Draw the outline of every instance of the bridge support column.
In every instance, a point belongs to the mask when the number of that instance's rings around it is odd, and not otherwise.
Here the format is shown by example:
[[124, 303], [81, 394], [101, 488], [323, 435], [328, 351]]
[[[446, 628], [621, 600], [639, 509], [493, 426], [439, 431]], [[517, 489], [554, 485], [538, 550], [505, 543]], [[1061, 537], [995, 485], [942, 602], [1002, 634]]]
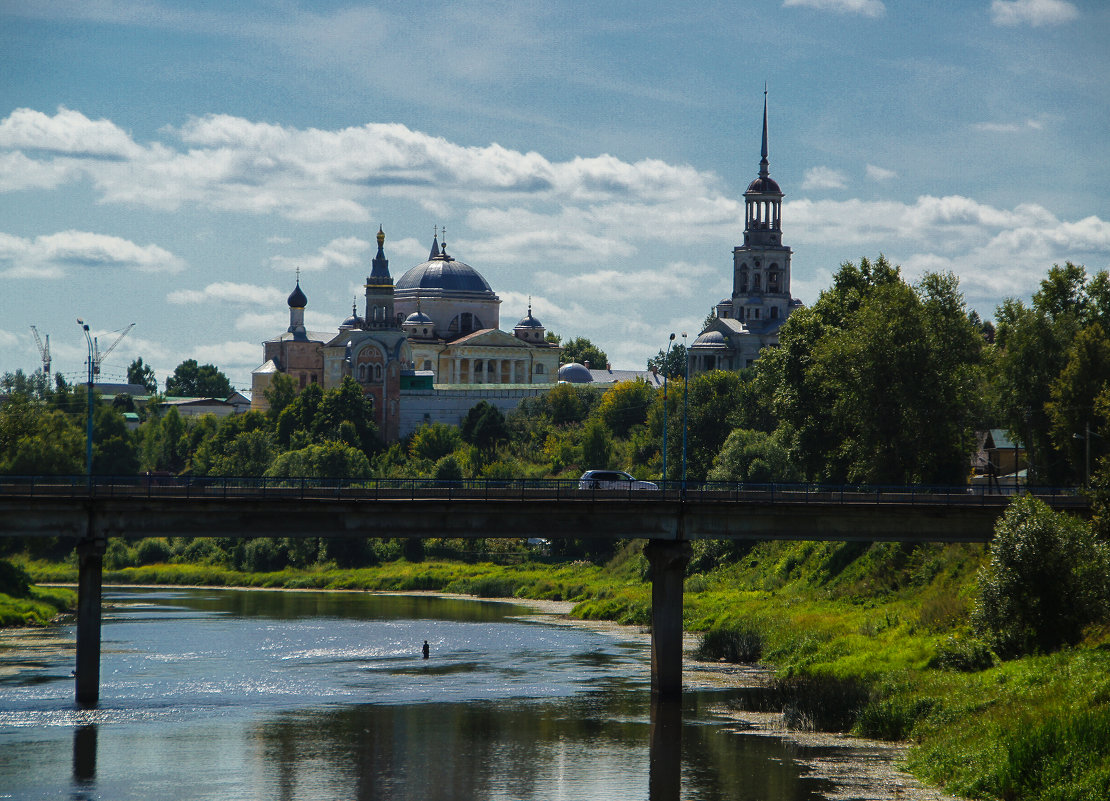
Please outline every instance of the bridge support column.
[[651, 567], [652, 593], [651, 680], [652, 694], [659, 697], [674, 697], [682, 695], [682, 654], [683, 632], [682, 618], [684, 573], [692, 554], [689, 541], [650, 540], [644, 551]]
[[78, 706], [93, 707], [97, 705], [99, 697], [100, 654], [101, 646], [101, 604], [103, 556], [106, 548], [106, 542], [103, 538], [90, 536], [78, 541], [77, 550], [79, 567], [76, 639], [76, 699]]

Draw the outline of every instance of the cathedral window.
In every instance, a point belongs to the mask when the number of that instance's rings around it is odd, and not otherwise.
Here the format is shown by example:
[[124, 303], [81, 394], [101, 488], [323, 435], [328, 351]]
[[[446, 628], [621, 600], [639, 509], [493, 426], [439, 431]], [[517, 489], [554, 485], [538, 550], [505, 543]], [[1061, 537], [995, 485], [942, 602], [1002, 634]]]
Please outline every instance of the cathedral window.
[[382, 368], [380, 364], [373, 365], [374, 376], [374, 380], [378, 382], [382, 381]]

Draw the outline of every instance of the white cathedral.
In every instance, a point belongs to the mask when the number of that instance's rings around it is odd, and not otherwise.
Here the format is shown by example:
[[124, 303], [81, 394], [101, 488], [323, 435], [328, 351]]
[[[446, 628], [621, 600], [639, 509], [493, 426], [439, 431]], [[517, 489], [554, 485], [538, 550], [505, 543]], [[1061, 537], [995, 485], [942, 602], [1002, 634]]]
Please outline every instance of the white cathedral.
[[714, 308], [714, 317], [689, 348], [691, 374], [717, 369], [736, 370], [751, 366], [758, 357], [761, 348], [778, 345], [778, 332], [791, 312], [803, 304], [791, 296], [791, 249], [782, 243], [781, 206], [783, 194], [777, 182], [769, 176], [766, 93], [765, 92], [761, 156], [758, 177], [750, 183], [744, 194], [746, 210], [743, 246], [733, 248], [733, 287], [731, 296], [720, 300]]

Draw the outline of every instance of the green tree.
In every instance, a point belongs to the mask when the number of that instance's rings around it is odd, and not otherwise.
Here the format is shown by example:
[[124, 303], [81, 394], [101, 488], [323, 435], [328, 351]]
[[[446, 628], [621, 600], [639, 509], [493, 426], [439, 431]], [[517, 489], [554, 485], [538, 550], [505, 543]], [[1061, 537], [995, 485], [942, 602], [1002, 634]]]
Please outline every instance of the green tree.
[[409, 454], [414, 458], [435, 462], [452, 453], [463, 443], [458, 427], [437, 422], [423, 425], [414, 432], [409, 443]]
[[[324, 392], [312, 418], [309, 428], [316, 442], [336, 439], [357, 447], [369, 456], [380, 448], [371, 402], [363, 393], [359, 385], [350, 376], [346, 376], [340, 385]], [[336, 432], [343, 433], [345, 427], [349, 430], [346, 436], [336, 436]]]
[[978, 583], [979, 596], [972, 616], [975, 630], [988, 641], [1001, 657], [1050, 652], [1079, 641], [1085, 626], [1106, 620], [1110, 605], [1110, 546], [1096, 538], [1088, 525], [1063, 513], [1056, 513], [1042, 502], [1028, 496], [1016, 499], [999, 522], [990, 549], [990, 561], [980, 572]]
[[0, 408], [0, 473], [34, 475], [70, 475], [84, 472], [85, 456], [85, 432], [72, 417], [24, 394], [14, 394]]
[[671, 346], [669, 350], [661, 349], [656, 356], [648, 359], [647, 364], [647, 370], [655, 370], [661, 375], [667, 376], [671, 380], [684, 378], [686, 369], [687, 349], [681, 342]]
[[275, 458], [265, 475], [269, 477], [294, 478], [306, 477], [307, 478], [350, 479], [371, 477], [371, 470], [369, 461], [363, 452], [348, 445], [335, 442], [327, 442], [322, 444], [312, 444], [300, 449], [288, 451]]
[[617, 437], [627, 437], [632, 426], [645, 423], [655, 395], [655, 390], [642, 380], [633, 380], [615, 383], [603, 395], [597, 411], [601, 419]]
[[612, 455], [612, 445], [610, 432], [600, 420], [591, 419], [584, 425], [582, 433], [582, 461], [585, 469], [604, 469], [610, 466]]
[[195, 359], [188, 359], [179, 364], [175, 369], [173, 374], [166, 379], [166, 394], [171, 396], [188, 397], [226, 398], [231, 395], [232, 389], [228, 378], [212, 364], [199, 365]]
[[94, 411], [94, 427], [93, 472], [100, 475], [132, 475], [137, 473], [140, 463], [139, 452], [136, 439], [128, 429], [121, 412], [112, 405], [98, 403]]
[[592, 369], [605, 369], [608, 362], [608, 357], [604, 352], [585, 337], [576, 337], [563, 344], [563, 351], [560, 357], [561, 363], [565, 364], [574, 362], [582, 364], [588, 363]]
[[154, 371], [150, 366], [143, 363], [143, 359], [139, 357], [130, 364], [127, 370], [127, 383], [144, 386], [149, 394], [154, 394], [157, 390], [157, 383]]
[[276, 373], [273, 377], [270, 384], [263, 392], [268, 404], [268, 414], [271, 420], [276, 422], [284, 409], [288, 407], [297, 396], [297, 385], [292, 377], [283, 373]]
[[789, 430], [784, 426], [772, 433], [737, 428], [731, 432], [714, 460], [707, 477], [709, 481], [764, 483], [779, 482], [796, 482], [802, 479], [801, 471], [791, 458]]
[[[1099, 323], [1095, 322], [1081, 330], [1076, 336], [1068, 350], [1066, 363], [1049, 388], [1051, 400], [1044, 406], [1052, 425], [1052, 438], [1058, 450], [1069, 453], [1071, 465], [1084, 467], [1076, 472], [1086, 478], [1087, 447], [1095, 464], [1105, 450], [1105, 438], [1108, 420], [1096, 411], [1096, 399], [1110, 388], [1110, 340]], [[1089, 435], [1091, 442], [1085, 442]]]
[[965, 479], [974, 423], [979, 417], [979, 364], [984, 341], [970, 321], [954, 275], [927, 274], [914, 288], [902, 281], [899, 270], [881, 257], [876, 262], [846, 263], [813, 307], [793, 313], [780, 332], [780, 346], [757, 361], [759, 380], [776, 416], [796, 433], [798, 461], [809, 478], [869, 483], [962, 483]]
[[504, 416], [498, 408], [483, 400], [470, 409], [460, 428], [460, 432], [464, 441], [474, 445], [483, 452], [488, 453], [493, 451], [500, 444], [508, 440], [508, 431]]
[[314, 429], [314, 423], [317, 411], [323, 399], [323, 391], [319, 384], [309, 384], [294, 400], [287, 405], [277, 417], [276, 437], [279, 444], [287, 448], [291, 445], [294, 433], [303, 432], [307, 437]]
[[223, 453], [218, 456], [207, 472], [211, 475], [234, 476], [260, 476], [266, 473], [275, 458], [276, 450], [269, 432], [260, 429], [239, 432], [223, 449]]

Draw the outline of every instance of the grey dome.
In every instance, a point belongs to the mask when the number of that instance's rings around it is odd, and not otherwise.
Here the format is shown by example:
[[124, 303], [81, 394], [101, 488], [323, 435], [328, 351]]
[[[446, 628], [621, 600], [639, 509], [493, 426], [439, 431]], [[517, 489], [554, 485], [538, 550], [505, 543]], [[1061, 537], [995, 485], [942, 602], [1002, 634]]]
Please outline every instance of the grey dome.
[[353, 314], [341, 323], [340, 328], [358, 328], [362, 326], [363, 320], [357, 314]]
[[542, 323], [530, 313], [524, 318], [520, 320], [516, 326], [518, 329], [523, 328], [534, 329], [543, 327]]
[[558, 371], [557, 376], [558, 381], [563, 381], [571, 383], [593, 383], [593, 378], [588, 368], [581, 364], [577, 363], [569, 363], [561, 366]]
[[726, 340], [723, 334], [719, 331], [714, 330], [701, 334], [694, 342], [692, 347], [716, 347], [723, 348], [727, 346]]
[[433, 320], [429, 316], [418, 310], [409, 315], [404, 321], [404, 325], [417, 325], [432, 324]]
[[395, 290], [419, 289], [464, 292], [492, 293], [491, 287], [481, 275], [472, 267], [443, 254], [409, 269], [395, 284]]

